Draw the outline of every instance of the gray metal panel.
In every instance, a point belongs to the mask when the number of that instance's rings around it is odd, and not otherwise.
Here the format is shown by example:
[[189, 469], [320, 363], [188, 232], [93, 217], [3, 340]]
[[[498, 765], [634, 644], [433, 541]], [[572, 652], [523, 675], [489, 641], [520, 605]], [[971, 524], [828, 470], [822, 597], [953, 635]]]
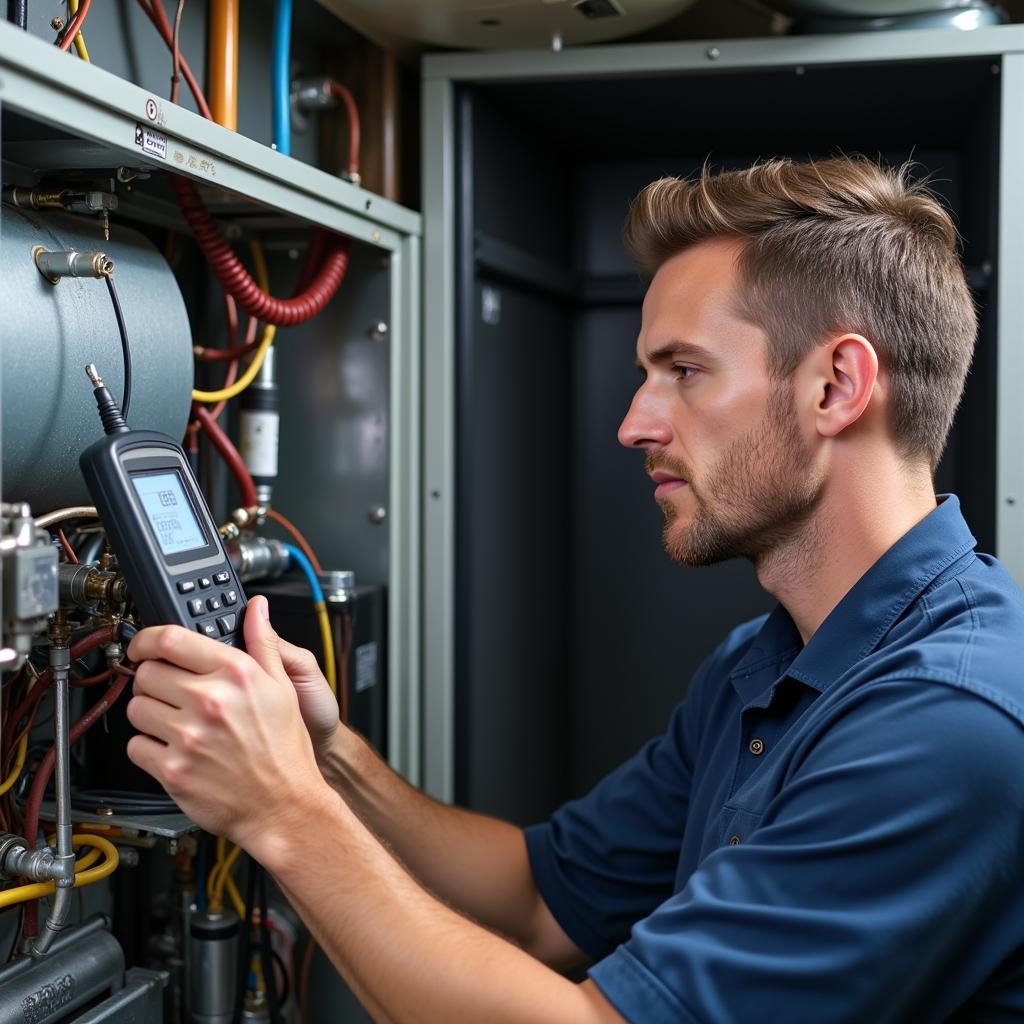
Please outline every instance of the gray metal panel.
[[[329, 174], [277, 153], [85, 62], [70, 60], [53, 46], [27, 35], [8, 23], [0, 22], [0, 98], [8, 108], [27, 114], [37, 120], [62, 127], [92, 142], [118, 162], [173, 171], [243, 195], [295, 216], [390, 249], [398, 248], [401, 234], [421, 232], [419, 215]], [[135, 130], [140, 122], [168, 136], [167, 156], [164, 160], [143, 154], [135, 143]], [[7, 158], [19, 158], [7, 149]]]
[[936, 30], [816, 36], [793, 36], [744, 40], [711, 40], [692, 43], [659, 43], [567, 48], [557, 53], [548, 50], [426, 55], [421, 69], [425, 81], [516, 81], [599, 78], [747, 68], [783, 67], [820, 64], [865, 63], [994, 55], [1024, 51], [1024, 26], [1003, 26], [967, 32]]
[[421, 483], [421, 415], [420, 300], [420, 239], [411, 235], [391, 258], [392, 281], [391, 302], [391, 393], [390, 511], [389, 640], [389, 757], [391, 764], [416, 786], [422, 782], [422, 749], [421, 736], [422, 696], [419, 653], [421, 649], [421, 513], [423, 498]]
[[1024, 128], [1019, 117], [1024, 98], [1024, 56], [1015, 54], [1002, 59], [1002, 82], [1000, 173], [1000, 217], [997, 306], [997, 491], [996, 522], [997, 554], [1018, 582], [1024, 585], [1024, 459], [1021, 452], [1024, 435], [1024, 404], [1020, 399], [1021, 384], [1024, 380], [1024, 292], [1019, 283], [1024, 269], [1024, 200], [1020, 187], [1020, 172], [1024, 162]]
[[168, 985], [169, 975], [166, 971], [156, 971], [139, 968], [132, 968], [126, 972], [124, 988], [75, 1019], [78, 1024], [160, 1024], [163, 1020], [163, 989]]
[[455, 395], [455, 271], [454, 266], [455, 152], [453, 90], [449, 82], [424, 82], [422, 100], [424, 244], [423, 395], [423, 470], [424, 476], [422, 624], [423, 629], [423, 788], [440, 800], [451, 800], [454, 793], [454, 693]]

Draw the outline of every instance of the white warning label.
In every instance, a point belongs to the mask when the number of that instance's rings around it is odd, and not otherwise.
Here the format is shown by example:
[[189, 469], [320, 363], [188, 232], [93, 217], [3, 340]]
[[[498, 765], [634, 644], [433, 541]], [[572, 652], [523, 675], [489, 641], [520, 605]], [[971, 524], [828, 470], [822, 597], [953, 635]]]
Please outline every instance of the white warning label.
[[162, 159], [166, 159], [167, 151], [167, 137], [161, 133], [141, 124], [137, 123], [135, 131], [135, 145], [148, 155]]

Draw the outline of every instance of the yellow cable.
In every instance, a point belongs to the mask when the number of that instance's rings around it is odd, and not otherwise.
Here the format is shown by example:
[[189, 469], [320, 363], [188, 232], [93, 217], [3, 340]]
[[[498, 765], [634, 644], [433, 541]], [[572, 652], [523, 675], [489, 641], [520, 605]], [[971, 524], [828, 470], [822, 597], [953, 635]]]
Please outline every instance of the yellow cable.
[[27, 729], [19, 744], [15, 763], [8, 777], [0, 786], [0, 795], [7, 793], [17, 781], [25, 764], [28, 744], [28, 731]]
[[276, 333], [276, 326], [267, 324], [264, 328], [263, 336], [250, 364], [243, 376], [230, 387], [211, 392], [198, 390], [192, 390], [192, 400], [210, 403], [215, 403], [233, 398], [246, 389], [256, 376], [261, 368], [267, 352], [272, 344]]
[[[74, 882], [75, 888], [95, 883], [111, 875], [119, 863], [119, 855], [115, 846], [103, 837], [91, 834], [77, 834], [72, 837], [72, 846], [76, 849], [82, 846], [92, 847], [104, 855], [103, 861], [95, 867], [90, 866], [94, 861], [89, 859], [90, 853], [76, 864], [76, 872]], [[0, 908], [50, 895], [55, 892], [57, 885], [53, 882], [27, 884], [0, 892]]]
[[[192, 391], [192, 400], [213, 403], [234, 398], [249, 385], [258, 373], [276, 334], [276, 325], [264, 325], [263, 336], [250, 364], [243, 376], [230, 387], [213, 392]], [[269, 275], [262, 247], [259, 242], [251, 242], [250, 249], [253, 262], [254, 277], [259, 287], [265, 292], [269, 292]]]
[[243, 900], [231, 875], [227, 876], [226, 888], [230, 901], [240, 920], [244, 921], [246, 914], [246, 908]]
[[216, 877], [210, 901], [215, 910], [222, 906], [225, 887], [233, 882], [231, 871], [241, 852], [241, 847], [236, 845], [231, 852], [221, 863], [219, 872]]
[[[88, 63], [91, 61], [86, 46], [83, 33], [80, 30], [75, 36], [73, 41], [78, 55], [81, 59]], [[79, 6], [79, 0], [68, 0], [70, 18], [77, 13]]]
[[[17, 781], [26, 761], [29, 729], [27, 728], [19, 743], [15, 763], [8, 777], [0, 786], [0, 795], [7, 793]], [[38, 676], [29, 682], [26, 694], [32, 689]]]
[[313, 604], [318, 618], [324, 652], [324, 660], [325, 676], [333, 694], [337, 695], [337, 681], [336, 662], [332, 632], [325, 602], [319, 601]]

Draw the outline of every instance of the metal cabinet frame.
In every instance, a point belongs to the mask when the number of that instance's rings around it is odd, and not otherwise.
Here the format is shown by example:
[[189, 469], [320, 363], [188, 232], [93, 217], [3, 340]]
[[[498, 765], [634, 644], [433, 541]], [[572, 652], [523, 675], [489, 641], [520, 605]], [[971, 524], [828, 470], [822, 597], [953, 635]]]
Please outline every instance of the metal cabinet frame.
[[1024, 157], [1024, 26], [1006, 26], [966, 32], [938, 30], [569, 48], [561, 51], [493, 52], [426, 56], [422, 68], [423, 158], [423, 203], [425, 227], [424, 308], [424, 574], [431, 582], [430, 599], [423, 606], [424, 787], [436, 797], [450, 800], [454, 791], [455, 585], [455, 375], [457, 162], [454, 102], [458, 86], [489, 83], [559, 82], [701, 73], [707, 74], [818, 66], [924, 61], [957, 58], [991, 58], [1001, 75], [998, 267], [996, 322], [998, 371], [997, 408], [996, 553], [1018, 580], [1024, 584], [1024, 462], [1018, 452], [1024, 433], [1024, 406], [1017, 393], [1024, 378], [1024, 288], [1014, 286], [1014, 276], [1024, 271], [1024, 191], [1017, 182]]

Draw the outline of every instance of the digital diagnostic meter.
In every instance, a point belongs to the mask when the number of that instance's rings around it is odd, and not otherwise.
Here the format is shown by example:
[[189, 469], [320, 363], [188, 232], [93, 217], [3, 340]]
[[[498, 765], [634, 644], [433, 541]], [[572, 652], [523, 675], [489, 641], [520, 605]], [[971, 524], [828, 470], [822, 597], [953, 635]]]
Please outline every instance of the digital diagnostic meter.
[[80, 455], [81, 470], [144, 625], [179, 624], [232, 646], [242, 646], [242, 623], [246, 600], [183, 449], [170, 437], [160, 432], [128, 429], [112, 397], [91, 365], [87, 368], [107, 434]]

